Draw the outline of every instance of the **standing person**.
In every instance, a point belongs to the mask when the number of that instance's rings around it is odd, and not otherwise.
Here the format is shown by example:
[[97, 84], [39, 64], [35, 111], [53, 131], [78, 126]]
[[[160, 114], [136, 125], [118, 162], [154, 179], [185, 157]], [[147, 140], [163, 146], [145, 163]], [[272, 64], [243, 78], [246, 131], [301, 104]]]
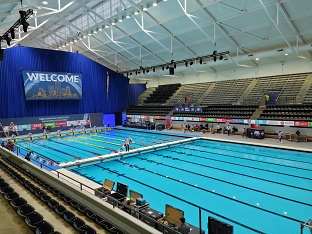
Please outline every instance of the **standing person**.
[[129, 147], [130, 149], [129, 144], [129, 139], [127, 138], [125, 138], [124, 145], [126, 149], [126, 152], [129, 151]]
[[181, 223], [182, 222], [178, 229], [178, 231], [182, 234], [189, 234], [190, 230], [190, 226], [186, 223], [185, 222], [185, 218], [183, 217], [181, 218], [180, 219]]
[[25, 159], [29, 161], [31, 160], [31, 154], [34, 152], [31, 150], [26, 154]]
[[226, 129], [227, 129], [228, 137], [230, 135], [231, 129], [229, 125], [228, 125]]
[[242, 135], [244, 139], [246, 136], [246, 131], [247, 131], [245, 127], [243, 130], [243, 135]]
[[282, 131], [279, 131], [278, 136], [279, 142], [282, 143], [282, 139], [283, 135]]

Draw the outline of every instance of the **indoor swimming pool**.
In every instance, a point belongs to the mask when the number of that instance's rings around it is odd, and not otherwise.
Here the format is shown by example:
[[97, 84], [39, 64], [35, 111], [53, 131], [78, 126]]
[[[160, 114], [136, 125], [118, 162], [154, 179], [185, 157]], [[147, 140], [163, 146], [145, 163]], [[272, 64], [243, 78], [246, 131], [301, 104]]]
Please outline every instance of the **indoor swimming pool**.
[[[312, 214], [311, 194], [312, 196], [312, 162], [311, 153], [223, 142], [200, 139], [177, 145], [162, 149], [130, 154], [126, 157], [91, 164], [78, 167], [66, 168], [71, 171], [100, 184], [106, 179], [128, 185], [130, 189], [142, 194], [144, 198], [150, 203], [150, 207], [164, 213], [166, 203], [184, 211], [184, 215], [187, 221], [193, 225], [199, 227], [199, 208], [201, 212], [201, 220], [202, 228], [207, 232], [207, 217], [211, 216], [233, 225], [235, 234], [260, 233], [268, 233], [275, 234], [279, 233], [288, 234], [300, 233], [300, 222], [310, 219]], [[304, 230], [303, 234], [308, 234], [309, 230]], [[144, 142], [149, 143], [147, 138]]]

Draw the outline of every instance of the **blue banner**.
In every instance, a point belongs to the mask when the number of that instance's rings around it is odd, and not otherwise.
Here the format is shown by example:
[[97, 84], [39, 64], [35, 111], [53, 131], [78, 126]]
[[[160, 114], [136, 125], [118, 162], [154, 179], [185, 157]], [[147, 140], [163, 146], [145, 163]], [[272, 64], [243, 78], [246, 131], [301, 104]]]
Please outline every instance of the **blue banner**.
[[82, 83], [81, 74], [75, 73], [66, 73], [50, 72], [28, 71], [23, 71], [22, 74], [23, 74], [24, 86], [26, 100], [74, 100], [82, 98]]

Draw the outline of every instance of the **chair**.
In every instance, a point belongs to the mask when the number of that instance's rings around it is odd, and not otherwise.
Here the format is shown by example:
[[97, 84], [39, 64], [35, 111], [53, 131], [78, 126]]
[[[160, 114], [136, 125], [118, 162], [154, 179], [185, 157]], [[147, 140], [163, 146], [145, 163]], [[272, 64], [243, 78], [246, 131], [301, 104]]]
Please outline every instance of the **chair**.
[[86, 209], [84, 212], [85, 215], [90, 219], [94, 221], [95, 221], [96, 217], [96, 214], [92, 211], [90, 209]]
[[0, 185], [0, 189], [4, 188], [9, 187], [9, 184], [5, 182], [1, 182]]
[[17, 212], [21, 218], [25, 219], [26, 217], [35, 211], [34, 207], [30, 206], [32, 205], [27, 204], [24, 206], [22, 206], [17, 209]]
[[60, 205], [58, 207], [57, 205], [54, 209], [54, 210], [58, 215], [63, 216], [64, 214], [67, 210], [64, 206]]
[[42, 201], [46, 204], [48, 204], [48, 202], [52, 199], [49, 195], [45, 195], [40, 197], [41, 201]]
[[66, 195], [63, 193], [59, 192], [57, 195], [60, 199], [64, 200], [64, 199]]
[[76, 217], [72, 225], [74, 228], [76, 230], [80, 233], [84, 233], [84, 231], [83, 227], [85, 226], [85, 222], [81, 219], [77, 217]]
[[86, 207], [80, 204], [78, 207], [78, 209], [81, 213], [85, 214], [85, 213], [87, 209]]
[[36, 229], [43, 220], [43, 219], [42, 215], [37, 212], [34, 212], [30, 214], [25, 218], [25, 222], [32, 231], [35, 232]]
[[41, 197], [46, 195], [46, 192], [42, 191], [44, 190], [40, 190], [36, 192], [35, 191], [36, 198], [37, 196], [40, 200]]
[[96, 234], [97, 233], [95, 229], [94, 229], [88, 225], [86, 225], [81, 229], [83, 229], [83, 233], [86, 234]]
[[74, 200], [73, 199], [70, 203], [70, 204], [72, 207], [77, 209], [79, 205], [80, 207], [80, 204], [76, 201]]
[[27, 201], [24, 199], [20, 197], [16, 199], [15, 199], [10, 202], [10, 205], [15, 209], [13, 210], [17, 210], [18, 208], [23, 206], [27, 204]]
[[76, 217], [75, 217], [74, 213], [71, 212], [67, 210], [64, 214], [63, 216], [64, 220], [70, 224], [71, 226], [74, 222]]
[[56, 200], [52, 199], [50, 199], [47, 204], [48, 204], [49, 207], [54, 210], [55, 207], [59, 206], [59, 204]]
[[30, 189], [31, 193], [35, 194], [37, 192], [41, 190], [39, 187], [33, 186], [35, 187], [31, 187]]
[[17, 199], [19, 196], [19, 194], [15, 192], [10, 192], [12, 193], [8, 193], [4, 195], [4, 197], [8, 202], [12, 200]]
[[44, 220], [38, 224], [36, 230], [36, 232], [34, 233], [39, 234], [49, 234], [54, 232], [54, 227], [48, 222]]
[[9, 186], [9, 187], [2, 188], [1, 187], [0, 192], [4, 197], [5, 194], [14, 192], [14, 189], [13, 188]]
[[65, 196], [63, 200], [67, 203], [70, 204], [71, 204], [72, 200], [70, 197], [66, 196]]

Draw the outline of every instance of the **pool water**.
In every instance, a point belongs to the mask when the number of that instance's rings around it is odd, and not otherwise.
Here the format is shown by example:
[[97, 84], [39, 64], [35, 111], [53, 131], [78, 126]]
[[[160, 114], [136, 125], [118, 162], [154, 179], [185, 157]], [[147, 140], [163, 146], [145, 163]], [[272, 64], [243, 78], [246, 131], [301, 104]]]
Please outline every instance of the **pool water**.
[[[150, 152], [135, 154], [123, 158], [90, 165], [82, 165], [78, 168], [68, 168], [74, 172], [102, 185], [104, 178], [128, 185], [131, 190], [141, 193], [153, 208], [164, 213], [166, 203], [184, 211], [184, 215], [187, 221], [195, 226], [199, 227], [199, 206], [202, 213], [201, 227], [208, 233], [207, 226], [208, 216], [212, 216], [233, 225], [235, 234], [259, 233], [279, 233], [288, 234], [300, 233], [300, 221], [305, 221], [311, 218], [312, 212], [312, 158], [310, 153], [222, 142], [199, 139], [192, 142]], [[139, 144], [150, 144], [150, 141], [162, 141], [151, 137]], [[117, 131], [116, 137], [124, 138]], [[224, 220], [220, 215], [229, 218]], [[306, 229], [303, 234], [310, 233]]]
[[16, 147], [22, 150], [32, 150], [37, 154], [54, 162], [61, 163], [103, 155], [113, 153], [115, 150], [120, 151], [120, 149], [125, 150], [123, 146], [125, 138], [131, 138], [133, 141], [130, 146], [130, 150], [144, 147], [184, 139], [187, 137], [177, 135], [155, 134], [155, 131], [147, 132], [117, 129], [113, 129], [109, 131], [86, 134], [80, 134], [72, 136], [65, 136], [60, 138], [54, 137], [50, 137], [46, 139], [38, 139], [31, 141], [19, 141], [16, 143]]

